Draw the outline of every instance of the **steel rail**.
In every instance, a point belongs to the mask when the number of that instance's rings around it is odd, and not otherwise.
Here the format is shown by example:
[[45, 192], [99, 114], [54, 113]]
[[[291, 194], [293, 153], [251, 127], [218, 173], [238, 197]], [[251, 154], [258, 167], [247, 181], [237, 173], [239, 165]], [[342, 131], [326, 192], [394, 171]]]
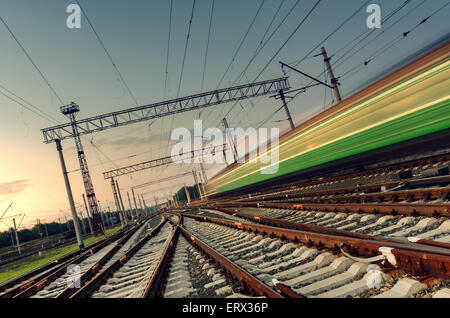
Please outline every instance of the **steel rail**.
[[[244, 213], [237, 210], [233, 210], [220, 208], [208, 208], [211, 210], [215, 210], [232, 215], [237, 216], [250, 221], [256, 222], [260, 224], [284, 228], [302, 230], [326, 234], [333, 234], [366, 239], [371, 239], [381, 241], [393, 241], [391, 239], [353, 232], [311, 224], [302, 223], [300, 222], [261, 216], [256, 216]], [[408, 237], [407, 240], [411, 242], [426, 245], [445, 248], [450, 248], [450, 244], [446, 243], [412, 237]]]
[[283, 296], [265, 284], [238, 265], [205, 243], [182, 226], [180, 224], [178, 227], [183, 235], [195, 246], [202, 250], [206, 254], [214, 261], [216, 265], [220, 266], [225, 272], [236, 280], [241, 282], [243, 289], [253, 295], [264, 296], [272, 298], [282, 298]]
[[73, 264], [78, 264], [93, 254], [97, 253], [98, 251], [102, 249], [109, 244], [112, 243], [119, 238], [121, 240], [132, 235], [134, 230], [130, 229], [122, 233], [123, 237], [119, 236], [112, 237], [107, 239], [103, 244], [99, 245], [85, 253], [84, 253], [75, 259], [63, 265], [56, 270], [41, 279], [37, 280], [33, 285], [13, 296], [12, 298], [26, 298], [30, 297], [41, 290], [67, 272], [67, 267]]
[[[305, 181], [297, 184], [291, 184], [264, 191], [258, 191], [257, 193], [253, 193], [252, 196], [256, 196], [269, 195], [276, 192], [291, 190], [300, 190], [305, 187], [323, 184], [355, 178], [375, 176], [375, 175], [395, 171], [405, 170], [437, 163], [442, 162], [450, 161], [450, 154], [442, 154], [424, 158], [406, 161], [401, 163], [398, 163], [376, 168], [368, 168], [362, 171], [349, 173], [330, 177], [317, 177], [312, 180]], [[239, 195], [229, 198], [234, 200], [248, 197], [248, 194], [244, 195]]]
[[[148, 218], [132, 231], [129, 232], [125, 237], [121, 238], [113, 248], [92, 266], [81, 275], [79, 279], [80, 287], [81, 288], [97, 274], [102, 268], [122, 247], [134, 234], [150, 220], [154, 218], [159, 216], [159, 213]], [[70, 286], [66, 287], [62, 292], [58, 294], [55, 298], [68, 298], [77, 291], [74, 287], [75, 282]]]
[[[0, 287], [2, 291], [8, 291], [0, 294], [0, 298], [11, 298], [27, 290], [37, 288], [37, 284], [47, 278], [50, 283], [54, 276], [58, 276], [61, 271], [64, 271], [70, 265], [81, 261], [90, 255], [92, 251], [100, 249], [110, 242], [125, 234], [125, 230], [121, 230], [112, 236], [94, 243], [83, 250], [78, 250], [62, 257], [38, 268], [4, 284]], [[29, 278], [33, 279], [9, 290], [8, 290], [8, 289], [21, 283]]]
[[424, 276], [428, 275], [440, 277], [446, 279], [450, 279], [450, 244], [447, 244], [447, 248], [431, 246], [408, 242], [370, 240], [332, 234], [328, 234], [296, 230], [258, 224], [239, 222], [202, 216], [186, 214], [183, 213], [183, 217], [188, 217], [201, 222], [209, 222], [273, 237], [290, 240], [320, 249], [326, 249], [331, 250], [334, 254], [339, 254], [341, 246], [347, 249], [347, 253], [357, 256], [371, 257], [383, 254], [386, 258], [381, 265], [384, 268], [399, 268], [411, 273], [415, 276]]
[[241, 207], [272, 208], [289, 209], [305, 211], [341, 212], [350, 213], [369, 213], [382, 214], [397, 215], [401, 214], [413, 216], [446, 217], [450, 217], [450, 204], [444, 204], [400, 203], [332, 203], [279, 203], [261, 202], [251, 203], [241, 202], [239, 203], [225, 203], [217, 204], [217, 206], [228, 207]]
[[173, 231], [169, 244], [165, 248], [162, 255], [142, 296], [142, 298], [154, 298], [161, 297], [163, 293], [163, 286], [166, 282], [167, 276], [169, 269], [170, 262], [174, 254], [176, 246], [180, 232], [179, 228], [176, 223], [169, 219], [166, 220], [176, 227], [174, 233]]
[[[363, 191], [380, 191], [381, 187], [386, 187], [386, 190], [388, 190], [398, 186], [399, 182], [389, 183], [368, 185], [353, 187], [340, 188], [334, 189], [314, 191], [307, 191], [299, 193], [282, 193], [283, 190], [280, 190], [281, 193], [263, 195], [255, 197], [245, 197], [234, 201], [238, 202], [252, 202], [274, 200], [279, 200], [297, 198], [301, 198], [314, 196], [337, 195], [354, 194]], [[299, 191], [302, 189], [298, 189]]]
[[242, 282], [243, 288], [257, 295], [279, 298], [281, 295], [277, 293], [233, 262], [218, 252], [196, 237], [180, 224], [182, 219], [182, 215], [174, 214], [180, 216], [180, 221], [178, 224], [169, 219], [168, 220], [171, 224], [176, 226], [176, 229], [172, 236], [170, 244], [166, 248], [155, 270], [143, 296], [143, 298], [153, 298], [162, 296], [164, 291], [163, 291], [169, 269], [170, 261], [173, 256], [178, 238], [180, 233], [183, 234], [192, 245], [196, 246], [209, 256], [215, 264], [219, 264], [231, 276], [235, 279]]
[[[445, 201], [450, 193], [450, 187], [442, 187], [440, 188], [435, 188], [419, 189], [387, 192], [367, 193], [354, 193], [344, 196], [339, 196], [328, 198], [323, 198], [317, 197], [323, 195], [338, 195], [333, 190], [317, 192], [316, 193], [294, 194], [282, 196], [275, 198], [263, 198], [262, 201], [276, 203], [292, 202], [304, 204], [305, 203], [364, 203], [377, 202], [375, 203], [404, 201], [411, 202], [417, 200], [422, 200], [426, 201], [439, 199]], [[349, 194], [349, 192], [344, 192], [345, 194]], [[350, 188], [345, 190], [350, 191]], [[358, 190], [354, 188], [356, 192]]]
[[165, 217], [155, 228], [132, 247], [122, 256], [114, 262], [108, 267], [98, 273], [88, 281], [84, 285], [83, 287], [69, 297], [70, 298], [79, 298], [88, 297], [113, 275], [116, 271], [124, 265], [135, 253], [153, 237], [157, 234], [166, 222]]
[[235, 210], [220, 208], [212, 208], [212, 210], [216, 210], [230, 215], [234, 215], [249, 221], [258, 222], [256, 223], [260, 224], [295, 230], [308, 231], [325, 234], [332, 234], [337, 235], [357, 238], [364, 239], [373, 239], [381, 241], [389, 241], [383, 238], [375, 237], [365, 234], [342, 230], [311, 224], [302, 223], [288, 220], [272, 218], [261, 216], [256, 216]]

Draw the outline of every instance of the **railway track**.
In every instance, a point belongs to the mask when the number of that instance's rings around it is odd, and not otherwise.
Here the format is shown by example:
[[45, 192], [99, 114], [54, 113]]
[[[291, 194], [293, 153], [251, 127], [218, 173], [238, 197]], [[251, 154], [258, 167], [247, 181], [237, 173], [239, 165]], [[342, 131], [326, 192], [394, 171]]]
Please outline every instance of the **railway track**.
[[231, 196], [227, 196], [226, 199], [218, 198], [210, 200], [213, 204], [221, 204], [233, 201], [251, 202], [254, 201], [263, 201], [276, 198], [283, 199], [287, 197], [299, 197], [311, 195], [335, 195], [344, 194], [377, 191], [384, 191], [392, 189], [402, 185], [426, 184], [425, 179], [432, 180], [439, 185], [442, 182], [449, 183], [448, 178], [443, 180], [429, 178], [435, 176], [443, 176], [448, 175], [448, 171], [450, 164], [450, 156], [445, 154], [399, 163], [377, 168], [367, 168], [358, 172], [344, 173], [334, 176], [325, 175], [321, 177], [316, 176], [311, 180], [300, 180], [297, 182], [272, 189], [243, 195]]
[[[104, 267], [107, 267], [122, 256], [126, 251], [146, 234], [146, 231], [159, 221], [160, 217], [156, 216], [156, 217], [145, 222], [141, 223], [141, 225], [132, 230], [116, 242], [105, 247], [94, 255], [90, 256], [82, 262], [78, 263], [79, 270], [76, 274], [80, 276], [79, 283], [81, 286], [90, 278]], [[76, 292], [75, 285], [77, 282], [75, 279], [72, 283], [70, 278], [73, 273], [69, 271], [56, 280], [42, 289], [32, 296], [34, 298], [64, 298], [69, 296]]]
[[46, 297], [53, 297], [63, 290], [67, 287], [67, 280], [71, 273], [70, 268], [79, 268], [82, 274], [92, 263], [96, 263], [99, 258], [101, 259], [108, 255], [113, 256], [112, 251], [116, 250], [119, 245], [123, 244], [142, 230], [145, 222], [144, 220], [133, 227], [122, 230], [108, 238], [93, 244], [83, 251], [77, 251], [36, 269], [4, 284], [1, 286], [2, 290], [0, 294], [1, 298]]
[[125, 253], [119, 253], [117, 258], [112, 260], [108, 263], [97, 273], [86, 279], [85, 284], [78, 289], [71, 295], [62, 295], [59, 297], [82, 298], [140, 298], [144, 293], [150, 278], [165, 246], [170, 242], [170, 238], [173, 234], [173, 227], [164, 219], [137, 242], [131, 246], [127, 246]]
[[[229, 221], [212, 221], [199, 216], [183, 217], [184, 228], [191, 237], [175, 248], [174, 259], [175, 268], [189, 261], [188, 252], [192, 252], [198, 262], [191, 261], [192, 266], [197, 269], [197, 275], [185, 270], [182, 283], [179, 279], [178, 291], [176, 291], [177, 271], [170, 272], [166, 287], [168, 297], [175, 295], [179, 297], [214, 297], [214, 293], [219, 294], [226, 290], [230, 296], [234, 294], [243, 297], [230, 281], [218, 276], [208, 282], [208, 272], [213, 277], [218, 274], [214, 270], [213, 263], [207, 263], [201, 255], [197, 255], [187, 241], [194, 242], [200, 240], [260, 281], [266, 286], [287, 296], [296, 297], [390, 297], [450, 297], [448, 271], [447, 276], [431, 275], [427, 274], [413, 275], [401, 268], [383, 268], [379, 261], [353, 256], [348, 253], [327, 248], [327, 242], [319, 243], [302, 244], [281, 228], [278, 233], [271, 233], [267, 230], [252, 228], [251, 223], [246, 226]], [[445, 259], [447, 266], [450, 260], [448, 250], [442, 249], [431, 250], [424, 247], [404, 245], [403, 249], [419, 250], [423, 248], [430, 253], [446, 254]], [[205, 293], [205, 288], [215, 287], [223, 287], [223, 289], [211, 289]], [[353, 247], [352, 254], [358, 249]]]
[[166, 247], [159, 263], [145, 292], [143, 297], [186, 298], [204, 298], [229, 297], [242, 298], [254, 296], [262, 296], [279, 298], [283, 295], [269, 287], [247, 272], [236, 263], [232, 261], [203, 241], [180, 222], [173, 219], [169, 221], [176, 227], [170, 243]]

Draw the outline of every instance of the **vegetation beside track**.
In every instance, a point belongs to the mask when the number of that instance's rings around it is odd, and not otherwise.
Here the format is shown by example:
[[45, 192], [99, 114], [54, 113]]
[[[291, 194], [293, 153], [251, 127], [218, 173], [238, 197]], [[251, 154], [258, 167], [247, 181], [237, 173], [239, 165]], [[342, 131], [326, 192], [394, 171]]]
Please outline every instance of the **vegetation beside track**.
[[[0, 284], [16, 277], [24, 274], [36, 268], [46, 264], [64, 256], [65, 255], [73, 252], [78, 249], [78, 245], [75, 241], [75, 243], [65, 246], [44, 251], [41, 252], [41, 255], [37, 254], [24, 258], [12, 263], [6, 264], [0, 268]], [[84, 243], [86, 247], [100, 240], [106, 238], [103, 235], [98, 237], [90, 236], [84, 239]], [[115, 233], [120, 230], [121, 226], [117, 226], [106, 230], [106, 235], [111, 235]]]

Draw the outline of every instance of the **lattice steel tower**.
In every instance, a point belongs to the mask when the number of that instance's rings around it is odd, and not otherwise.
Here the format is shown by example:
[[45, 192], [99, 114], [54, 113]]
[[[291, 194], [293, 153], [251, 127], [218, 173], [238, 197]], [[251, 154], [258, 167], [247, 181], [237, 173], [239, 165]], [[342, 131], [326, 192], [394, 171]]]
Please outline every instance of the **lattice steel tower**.
[[92, 219], [94, 234], [96, 235], [105, 233], [102, 226], [102, 222], [97, 201], [94, 190], [93, 184], [91, 179], [85, 154], [83, 148], [75, 117], [80, 110], [79, 106], [72, 101], [71, 104], [60, 107], [61, 113], [67, 116], [70, 120], [72, 128], [78, 154], [79, 163], [89, 207], [93, 220]]

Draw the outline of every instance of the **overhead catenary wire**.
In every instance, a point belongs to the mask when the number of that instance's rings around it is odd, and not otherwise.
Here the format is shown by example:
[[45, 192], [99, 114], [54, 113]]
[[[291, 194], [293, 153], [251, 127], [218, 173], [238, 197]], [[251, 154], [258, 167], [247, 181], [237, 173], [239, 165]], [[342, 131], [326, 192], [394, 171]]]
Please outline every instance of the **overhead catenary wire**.
[[27, 106], [24, 102], [16, 100], [17, 99], [13, 98], [2, 92], [0, 92], [0, 96], [1, 95], [7, 98], [17, 104], [21, 106], [31, 112], [38, 116], [55, 124], [55, 123], [58, 124], [58, 123], [54, 121], [40, 112], [31, 108]]
[[[192, 8], [188, 26], [188, 29], [186, 39], [184, 52], [181, 69], [179, 81], [177, 91], [176, 98], [178, 98], [180, 93], [181, 86], [183, 77], [185, 64], [187, 53], [190, 38], [192, 22], [193, 21], [196, 3], [196, 0], [193, 0]], [[171, 125], [169, 131], [169, 135], [172, 130], [175, 115], [172, 115]], [[170, 135], [167, 142], [167, 146], [169, 144], [170, 140]]]
[[[209, 48], [211, 33], [213, 17], [215, 4], [215, 0], [212, 1], [212, 2], [210, 14], [209, 26], [208, 31], [207, 42], [205, 51], [205, 55], [203, 65], [203, 70], [202, 75], [201, 86], [200, 91], [203, 92], [204, 87], [204, 83], [207, 65], [208, 56]], [[198, 118], [200, 118], [203, 110], [199, 110], [198, 114]]]
[[[272, 56], [255, 78], [252, 82], [256, 82], [261, 75], [267, 68], [273, 60], [281, 51], [286, 45], [289, 41], [298, 31], [304, 24], [317, 7], [320, 4], [321, 0], [317, 0], [313, 6], [303, 18], [280, 47]], [[283, 106], [277, 110], [274, 114], [275, 115], [279, 110], [283, 108]], [[266, 121], [270, 120], [271, 117], [266, 120]], [[235, 102], [234, 106], [237, 105]]]
[[[376, 30], [368, 30], [370, 31], [365, 31], [349, 42], [340, 49], [336, 51], [333, 55], [334, 56], [346, 48], [352, 43], [360, 39], [357, 44], [352, 47], [354, 48], [365, 39], [369, 37]], [[389, 20], [404, 8], [411, 0], [405, 0], [400, 6], [395, 8], [393, 11], [389, 12], [387, 16], [383, 19], [382, 24], [383, 24]], [[416, 9], [423, 3], [421, 3], [412, 10], [403, 16], [398, 20], [391, 25], [386, 29], [385, 29], [383, 33], [378, 34], [376, 38], [381, 35], [386, 33], [387, 29], [388, 30]], [[342, 24], [334, 31], [331, 33], [334, 34], [339, 29], [353, 17], [354, 17], [357, 12], [360, 8], [354, 13]], [[334, 67], [338, 66], [335, 64], [353, 49], [350, 49], [339, 58], [331, 63]], [[298, 61], [294, 66], [295, 67], [307, 58], [308, 58], [309, 54], [308, 53], [305, 57]], [[315, 76], [316, 78], [326, 75], [326, 70], [323, 70], [321, 73]], [[324, 43], [326, 41], [322, 41], [316, 48]], [[313, 82], [311, 81], [308, 85], [309, 85]], [[328, 35], [326, 39], [330, 37]], [[365, 47], [359, 48], [361, 49]], [[361, 39], [359, 38], [364, 37]]]
[[[164, 90], [164, 100], [168, 99], [167, 98], [167, 84], [168, 80], [169, 60], [170, 47], [171, 37], [172, 22], [173, 8], [173, 0], [170, 0], [169, 17], [168, 37], [166, 55], [165, 79]], [[164, 117], [162, 117], [160, 121], [161, 125], [160, 139], [159, 143], [159, 147], [161, 147], [162, 141], [162, 136], [163, 130], [164, 124], [163, 126], [164, 121]]]
[[367, 58], [361, 63], [359, 63], [347, 71], [341, 76], [342, 78], [347, 77], [351, 74], [355, 73], [355, 72], [359, 71], [370, 63], [375, 59], [390, 49], [401, 41], [407, 38], [407, 36], [413, 32], [419, 27], [425, 23], [431, 18], [435, 15], [441, 12], [446, 7], [450, 4], [448, 1], [446, 4], [440, 7], [425, 18], [416, 24], [409, 30], [398, 35], [368, 58]]
[[[294, 4], [288, 11], [287, 13], [272, 32], [262, 45], [257, 44], [259, 47], [255, 52], [247, 65], [242, 73], [243, 74], [245, 74], [245, 72], [248, 68], [253, 62], [255, 58], [256, 58], [277, 32], [281, 26], [285, 23], [287, 19], [302, 0], [297, 0]], [[214, 119], [213, 122], [217, 122], [217, 118], [220, 121], [223, 116], [222, 117], [222, 112], [221, 110], [219, 116]], [[205, 119], [206, 121], [214, 111], [214, 109], [211, 109], [207, 115]], [[235, 107], [236, 103], [231, 107], [231, 110]], [[237, 78], [235, 82], [239, 82]]]
[[201, 83], [201, 87], [200, 92], [203, 92], [204, 87], [205, 73], [206, 73], [207, 63], [209, 48], [211, 33], [213, 17], [214, 12], [215, 0], [212, 0], [209, 23], [208, 32], [207, 41], [203, 66], [202, 78]]
[[[293, 11], [293, 10], [298, 4], [302, 0], [298, 0], [294, 5], [288, 12], [269, 37], [266, 41], [264, 41], [276, 18], [285, 2], [285, 0], [283, 0], [278, 7], [271, 20], [263, 35], [256, 48], [250, 60], [242, 71], [233, 83], [233, 85], [239, 85], [244, 77], [250, 82], [246, 74], [247, 70], [261, 51], [270, 40], [287, 18]], [[223, 117], [227, 117], [230, 112], [234, 109], [238, 102], [235, 102], [225, 116], [222, 115], [222, 110], [220, 111], [219, 118]], [[251, 103], [251, 99], [248, 104]]]
[[258, 17], [265, 2], [265, 0], [262, 0], [251, 22], [244, 35], [231, 60], [221, 78], [218, 84], [216, 89], [218, 89], [236, 58], [245, 41], [253, 26], [257, 18]]
[[92, 30], [105, 53], [112, 65], [114, 69], [117, 73], [124, 86], [125, 87], [136, 106], [140, 106], [139, 105], [135, 97], [121, 73], [109, 52], [105, 46], [98, 33], [91, 22], [84, 9], [81, 5], [79, 1], [80, 0], [76, 0], [76, 1]]
[[[441, 12], [446, 7], [450, 4], [450, 2], [448, 2], [431, 13], [430, 15], [423, 19], [412, 28], [396, 37], [374, 53], [369, 59], [365, 59], [365, 61], [353, 67], [341, 76], [344, 77], [351, 73], [358, 71], [366, 66], [377, 57], [379, 56], [391, 48], [399, 42], [404, 39], [412, 32], [425, 23], [432, 17], [437, 14]], [[269, 120], [279, 112], [282, 108], [279, 108], [264, 121], [258, 128]], [[286, 103], [289, 104], [301, 91], [292, 98]]]
[[356, 16], [365, 6], [373, 0], [368, 0], [359, 7], [347, 18], [337, 27], [329, 34], [315, 46], [301, 59], [297, 62], [295, 63], [294, 67], [296, 67], [302, 62], [308, 58], [314, 52], [320, 47], [330, 38], [335, 34], [344, 26]]
[[31, 57], [27, 50], [26, 50], [22, 44], [18, 39], [4, 19], [0, 16], [0, 20], [8, 31], [15, 41], [19, 46], [30, 62], [32, 64], [51, 91], [57, 98], [61, 105], [65, 104], [64, 103], [53, 87], [40, 69]]
[[273, 55], [258, 74], [252, 82], [256, 82], [258, 79], [267, 68], [286, 45], [289, 41], [297, 32], [304, 24], [317, 7], [320, 3], [323, 0], [317, 0], [315, 4], [314, 5], [296, 27], [294, 30], [283, 43], [281, 46]]

